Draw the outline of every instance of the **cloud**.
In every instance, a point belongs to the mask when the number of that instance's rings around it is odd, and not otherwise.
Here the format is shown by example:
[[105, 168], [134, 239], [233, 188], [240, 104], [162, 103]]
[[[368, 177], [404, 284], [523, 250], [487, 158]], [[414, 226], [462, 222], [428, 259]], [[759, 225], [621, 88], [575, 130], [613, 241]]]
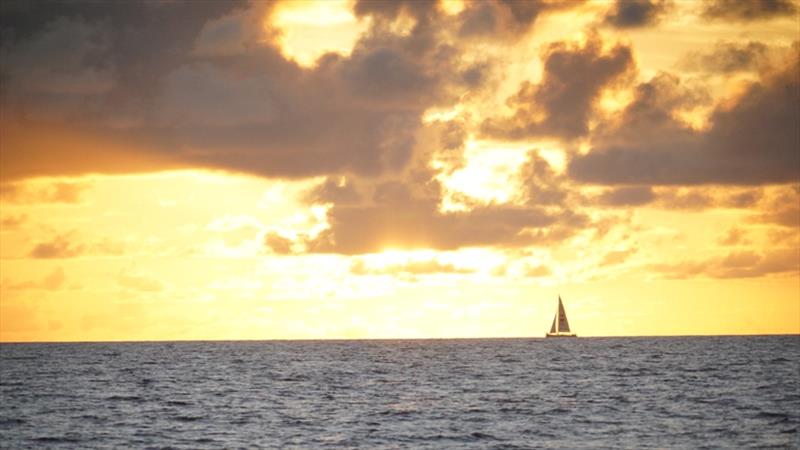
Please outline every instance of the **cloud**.
[[522, 205], [502, 204], [471, 204], [469, 210], [444, 212], [439, 209], [442, 190], [434, 172], [409, 170], [405, 178], [362, 184], [363, 202], [356, 204], [348, 202], [332, 204], [327, 212], [328, 228], [312, 238], [304, 238], [307, 252], [359, 254], [379, 252], [388, 248], [449, 250], [465, 247], [495, 246], [542, 245], [560, 242], [574, 234], [574, 230], [589, 226], [590, 222], [588, 217], [564, 204], [541, 205], [532, 203]]
[[656, 197], [651, 188], [647, 186], [630, 186], [626, 187], [622, 187], [609, 190], [602, 194], [599, 198], [599, 203], [609, 206], [617, 207], [624, 206], [641, 206], [653, 202]]
[[525, 200], [528, 205], [562, 205], [566, 203], [571, 192], [566, 186], [569, 180], [561, 174], [557, 174], [548, 161], [543, 158], [537, 151], [530, 151], [527, 160], [519, 170], [522, 185], [525, 190]]
[[679, 187], [675, 188], [662, 188], [658, 190], [657, 197], [657, 206], [668, 209], [681, 210], [691, 210], [693, 211], [702, 210], [719, 206], [715, 201], [715, 199], [711, 193], [704, 189], [683, 188]]
[[63, 286], [66, 279], [64, 271], [62, 267], [59, 267], [45, 277], [42, 281], [41, 285], [45, 288], [51, 290], [58, 289]]
[[71, 258], [82, 255], [85, 249], [83, 245], [74, 243], [68, 235], [58, 235], [48, 241], [38, 243], [33, 247], [28, 256], [32, 258], [43, 259], [60, 259]]
[[681, 67], [688, 70], [721, 73], [730, 73], [755, 70], [765, 63], [768, 53], [769, 47], [759, 41], [750, 41], [745, 44], [730, 42], [718, 42], [711, 51], [705, 52], [695, 51], [686, 55], [680, 63]]
[[58, 290], [65, 286], [66, 278], [63, 267], [59, 266], [45, 276], [39, 281], [27, 281], [19, 283], [7, 283], [4, 279], [5, 288], [13, 290], [40, 289], [49, 290]]
[[516, 110], [512, 117], [489, 119], [482, 124], [482, 131], [487, 135], [511, 139], [519, 139], [537, 136], [549, 136], [570, 139], [586, 135], [589, 131], [589, 121], [592, 116], [597, 99], [605, 88], [622, 79], [633, 70], [634, 60], [630, 47], [619, 45], [603, 52], [603, 44], [598, 33], [592, 30], [584, 44], [580, 45], [559, 42], [548, 45], [543, 52], [544, 72], [540, 84], [524, 82], [517, 93], [508, 100], [508, 104]]
[[[578, 208], [583, 204], [579, 193], [569, 187], [569, 180], [557, 172], [536, 150], [528, 151], [528, 159], [513, 177], [512, 183], [521, 185], [522, 191], [509, 203], [465, 201], [463, 210], [446, 210], [440, 207], [445, 190], [439, 180], [441, 173], [426, 167], [428, 160], [407, 168], [402, 177], [389, 179], [358, 180], [359, 201], [348, 195], [340, 202], [329, 202], [326, 219], [328, 228], [313, 237], [303, 236], [301, 240], [307, 252], [315, 253], [366, 254], [394, 248], [452, 250], [467, 247], [506, 247], [556, 245], [582, 231], [599, 225]], [[327, 180], [311, 192], [326, 191], [351, 184], [349, 180], [343, 186]], [[320, 197], [312, 195], [306, 201], [312, 201]]]
[[548, 267], [544, 265], [536, 265], [534, 266], [529, 266], [525, 271], [525, 275], [528, 277], [544, 277], [548, 276], [552, 274], [552, 270]]
[[678, 262], [680, 263], [655, 264], [648, 267], [650, 269], [672, 279], [684, 279], [698, 277], [703, 277], [723, 279], [734, 278], [751, 278], [792, 273], [797, 274], [800, 269], [800, 253], [797, 248], [779, 248], [762, 253], [757, 253], [750, 251], [739, 251], [729, 253], [723, 257], [712, 258], [705, 260]]
[[423, 260], [414, 260], [400, 263], [374, 267], [369, 266], [363, 259], [356, 259], [351, 263], [350, 272], [356, 275], [420, 275], [443, 274], [466, 274], [473, 273], [474, 270], [466, 268], [461, 268], [449, 263], [443, 263], [435, 258]]
[[608, 206], [641, 206], [646, 205], [662, 209], [696, 211], [714, 208], [746, 209], [756, 207], [764, 194], [757, 188], [749, 188], [743, 189], [700, 186], [685, 187], [677, 186], [663, 186], [654, 188], [649, 186], [625, 186], [617, 188], [610, 189], [594, 198], [590, 198], [589, 201], [598, 204]]
[[797, 76], [800, 67], [796, 55], [788, 67], [751, 84], [732, 107], [719, 106], [710, 116], [711, 127], [704, 131], [696, 131], [669, 118], [661, 108], [643, 108], [644, 115], [635, 114], [636, 109], [648, 104], [642, 100], [642, 91], [625, 113], [625, 120], [612, 132], [600, 137], [588, 154], [575, 156], [569, 163], [568, 172], [574, 180], [600, 184], [691, 185], [704, 184], [757, 185], [796, 182], [800, 171], [800, 134], [798, 128], [800, 121], [800, 81]]
[[485, 0], [465, 3], [465, 8], [458, 14], [458, 38], [502, 39], [518, 39], [526, 34], [533, 26], [540, 15], [554, 11], [578, 7], [583, 2], [578, 0], [562, 1], [520, 0]]
[[800, 229], [800, 185], [795, 185], [791, 186], [786, 186], [776, 191], [762, 202], [762, 210], [752, 219], [758, 223], [763, 223], [792, 228], [796, 230]]
[[438, 7], [438, 0], [407, 0], [385, 1], [357, 0], [353, 8], [354, 13], [358, 16], [365, 16], [369, 15], [380, 18], [384, 20], [394, 21], [402, 14], [406, 14], [418, 20], [424, 20], [425, 18], [436, 14]]
[[336, 178], [328, 177], [323, 182], [315, 187], [305, 196], [305, 200], [310, 203], [325, 203], [348, 204], [356, 204], [361, 202], [362, 197], [353, 182], [343, 177]]
[[725, 246], [734, 246], [749, 243], [749, 240], [746, 239], [747, 231], [737, 227], [731, 227], [718, 241], [719, 244]]
[[281, 255], [286, 255], [292, 253], [292, 241], [274, 232], [266, 233], [264, 240], [264, 244], [274, 253]]
[[601, 261], [600, 265], [604, 267], [623, 263], [629, 259], [629, 257], [636, 253], [637, 249], [633, 248], [633, 249], [622, 250], [618, 251], [613, 251], [606, 254]]
[[702, 11], [703, 16], [710, 19], [736, 21], [750, 21], [768, 19], [784, 16], [790, 17], [797, 13], [797, 6], [790, 0], [707, 0]]
[[0, 221], [0, 230], [5, 231], [15, 230], [20, 228], [28, 219], [28, 217], [25, 213], [21, 215], [3, 217]]
[[25, 204], [40, 203], [56, 203], [75, 204], [80, 202], [82, 194], [91, 187], [91, 183], [78, 181], [76, 182], [55, 182], [49, 183], [44, 186], [36, 184], [30, 184], [22, 182], [10, 182], [0, 184], [0, 199], [8, 202]]
[[607, 13], [604, 19], [606, 23], [617, 28], [632, 28], [641, 27], [658, 23], [662, 16], [669, 10], [671, 3], [665, 0], [617, 0], [614, 4], [613, 8]]
[[122, 242], [105, 237], [86, 242], [81, 242], [74, 231], [59, 234], [55, 234], [52, 238], [44, 240], [35, 244], [32, 249], [28, 252], [27, 257], [37, 259], [64, 259], [89, 256], [120, 256], [126, 253], [126, 246]]
[[[269, 4], [256, 3], [245, 9], [240, 3], [214, 2], [196, 7], [187, 3], [56, 3], [50, 11], [41, 4], [11, 3], [2, 23], [3, 58], [16, 64], [3, 64], [0, 103], [5, 111], [2, 132], [5, 140], [14, 139], [2, 156], [2, 176], [7, 179], [46, 174], [131, 171], [181, 167], [211, 167], [275, 177], [300, 177], [349, 172], [369, 176], [400, 170], [411, 161], [423, 112], [431, 106], [451, 104], [469, 80], [449, 76], [462, 70], [459, 49], [439, 39], [442, 28], [434, 25], [440, 14], [435, 3], [412, 2], [390, 5], [379, 2], [358, 3], [356, 13], [382, 16], [361, 36], [348, 56], [326, 53], [312, 68], [303, 68], [282, 56], [277, 43], [269, 41], [275, 30], [264, 31], [262, 22]], [[407, 34], [391, 26], [397, 11], [408, 11], [416, 22]], [[68, 158], [63, 156], [79, 149], [86, 158]], [[57, 83], [67, 77], [79, 77], [69, 86]], [[57, 131], [69, 139], [46, 139]], [[41, 81], [30, 82], [31, 74], [41, 74]]]
[[132, 290], [150, 293], [162, 291], [165, 287], [163, 282], [151, 277], [140, 273], [126, 271], [122, 271], [116, 276], [117, 283], [121, 286]]
[[353, 254], [378, 252], [388, 248], [425, 248], [445, 250], [474, 246], [502, 246], [532, 244], [546, 240], [544, 235], [525, 232], [539, 230], [557, 223], [577, 218], [564, 213], [560, 215], [552, 214], [538, 208], [527, 208], [507, 206], [491, 206], [479, 207], [467, 212], [442, 213], [436, 210], [436, 205], [422, 202], [408, 204], [401, 207], [389, 205], [361, 206], [333, 206], [327, 215], [331, 227], [309, 243], [309, 250], [313, 252], [331, 252]]
[[787, 227], [795, 228], [796, 229], [800, 227], [800, 207], [796, 204], [793, 205], [789, 204], [778, 210], [764, 213], [758, 216], [758, 221], [764, 223], [769, 223]]
[[751, 189], [743, 191], [735, 192], [730, 193], [725, 199], [723, 204], [728, 207], [739, 208], [748, 208], [756, 205], [763, 195], [760, 191]]

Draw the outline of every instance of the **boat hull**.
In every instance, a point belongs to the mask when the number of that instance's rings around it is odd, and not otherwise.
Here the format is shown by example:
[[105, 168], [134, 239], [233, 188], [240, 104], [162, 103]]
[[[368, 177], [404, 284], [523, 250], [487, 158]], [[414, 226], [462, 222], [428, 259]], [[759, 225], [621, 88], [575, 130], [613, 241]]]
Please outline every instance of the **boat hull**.
[[576, 334], [558, 333], [547, 333], [545, 338], [576, 338], [577, 336]]

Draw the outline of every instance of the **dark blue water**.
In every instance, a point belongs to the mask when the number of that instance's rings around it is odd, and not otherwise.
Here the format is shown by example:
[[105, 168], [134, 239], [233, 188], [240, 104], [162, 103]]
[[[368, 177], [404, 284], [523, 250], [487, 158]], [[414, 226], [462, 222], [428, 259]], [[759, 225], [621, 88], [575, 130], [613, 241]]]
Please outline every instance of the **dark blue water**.
[[730, 337], [439, 340], [433, 341], [238, 342], [35, 344], [0, 344], [0, 446], [7, 448], [51, 447], [300, 448], [685, 448], [800, 447], [800, 336]]

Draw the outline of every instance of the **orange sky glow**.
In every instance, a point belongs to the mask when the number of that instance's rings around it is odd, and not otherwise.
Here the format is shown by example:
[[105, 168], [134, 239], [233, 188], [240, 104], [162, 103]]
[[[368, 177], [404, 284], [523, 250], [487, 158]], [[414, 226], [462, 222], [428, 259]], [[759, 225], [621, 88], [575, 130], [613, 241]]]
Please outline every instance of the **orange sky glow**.
[[508, 337], [544, 336], [562, 296], [573, 330], [582, 336], [800, 333], [800, 2], [786, 0], [758, 3], [731, 0], [614, 2], [610, 1], [444, 2], [314, 1], [170, 3], [71, 3], [47, 10], [34, 3], [9, 2], [0, 11], [0, 341], [56, 341]]

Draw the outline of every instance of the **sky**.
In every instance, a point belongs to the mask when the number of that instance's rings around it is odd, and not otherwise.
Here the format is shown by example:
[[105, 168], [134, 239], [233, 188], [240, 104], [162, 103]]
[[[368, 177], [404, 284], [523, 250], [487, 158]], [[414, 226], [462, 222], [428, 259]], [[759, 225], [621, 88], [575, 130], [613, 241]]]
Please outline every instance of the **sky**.
[[659, 0], [313, 1], [35, 2], [9, 0], [0, 3], [0, 341], [106, 341], [131, 340], [540, 337], [548, 330], [561, 295], [573, 330], [580, 336], [747, 334], [800, 333], [800, 2], [793, 0]]

